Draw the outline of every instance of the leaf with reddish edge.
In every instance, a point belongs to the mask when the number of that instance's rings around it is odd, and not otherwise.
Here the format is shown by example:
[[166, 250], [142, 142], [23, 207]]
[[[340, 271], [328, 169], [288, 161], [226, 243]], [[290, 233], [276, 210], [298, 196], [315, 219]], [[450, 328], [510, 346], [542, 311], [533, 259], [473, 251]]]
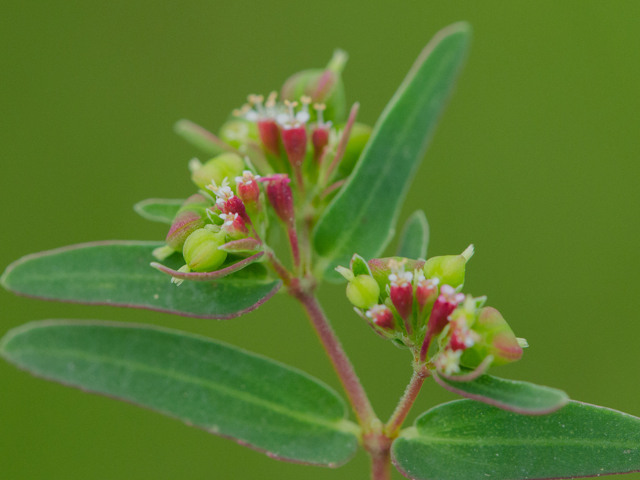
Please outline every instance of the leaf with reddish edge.
[[425, 213], [421, 210], [417, 210], [407, 219], [402, 231], [397, 249], [396, 256], [414, 259], [426, 259], [429, 239], [429, 228]]
[[256, 252], [262, 248], [262, 243], [252, 238], [248, 237], [243, 239], [235, 240], [225, 243], [218, 248], [229, 253], [233, 253]]
[[229, 152], [238, 153], [236, 149], [222, 140], [218, 137], [204, 128], [186, 119], [181, 119], [174, 126], [174, 131], [188, 142], [209, 155], [218, 155], [225, 152]]
[[[261, 305], [274, 295], [282, 285], [281, 281], [244, 274], [250, 267], [228, 276], [209, 282], [186, 282], [180, 286], [172, 285], [166, 275], [149, 266], [153, 249], [165, 245], [159, 242], [123, 241], [108, 241], [76, 245], [26, 256], [11, 264], [0, 278], [3, 287], [17, 294], [47, 300], [148, 309], [185, 316], [201, 318], [226, 319], [236, 317], [253, 310]], [[166, 259], [164, 264], [173, 269], [178, 269], [184, 262], [181, 256], [176, 254]]]
[[148, 220], [171, 225], [177, 213], [184, 201], [183, 199], [165, 199], [151, 198], [139, 202], [134, 205], [134, 211], [144, 218]]
[[551, 387], [541, 386], [526, 382], [502, 379], [484, 374], [470, 381], [456, 381], [445, 378], [434, 371], [433, 378], [443, 388], [467, 398], [481, 402], [506, 410], [525, 415], [543, 415], [551, 413], [566, 405], [569, 399], [565, 392]]
[[471, 32], [470, 26], [463, 21], [441, 30], [425, 48], [376, 123], [370, 138], [347, 182], [326, 208], [318, 220], [313, 233], [313, 245], [320, 258], [317, 269], [330, 281], [344, 281], [334, 269], [339, 265], [346, 265], [353, 253], [357, 252], [366, 258], [376, 258], [384, 250], [393, 236], [397, 220], [405, 195], [433, 135], [438, 120], [450, 95], [467, 53]]
[[435, 407], [418, 417], [413, 427], [403, 430], [391, 446], [392, 460], [402, 474], [415, 480], [507, 480], [581, 478], [640, 471], [640, 418], [610, 409], [572, 401], [563, 408], [549, 415], [539, 416], [520, 415], [468, 400], [458, 400]]
[[258, 253], [239, 261], [225, 268], [211, 272], [182, 272], [170, 268], [156, 262], [151, 262], [151, 266], [164, 273], [173, 277], [190, 281], [205, 282], [210, 282], [216, 279], [222, 278], [234, 273], [255, 262], [259, 261], [264, 254], [264, 252], [258, 252]]
[[231, 439], [280, 460], [324, 466], [338, 466], [351, 459], [358, 446], [358, 427], [346, 419], [347, 413], [343, 400], [325, 384], [301, 371], [269, 359], [211, 339], [183, 332], [150, 326], [112, 322], [57, 320], [30, 323], [10, 331], [0, 342], [0, 355], [18, 367], [40, 377], [91, 392], [126, 401], [180, 420], [188, 424]]

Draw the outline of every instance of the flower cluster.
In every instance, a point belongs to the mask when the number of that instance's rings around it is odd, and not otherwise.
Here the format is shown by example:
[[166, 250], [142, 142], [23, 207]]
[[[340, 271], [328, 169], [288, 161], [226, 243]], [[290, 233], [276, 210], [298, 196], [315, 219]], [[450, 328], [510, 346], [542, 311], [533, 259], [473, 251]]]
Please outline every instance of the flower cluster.
[[290, 244], [294, 266], [298, 267], [301, 262], [297, 236], [304, 210], [304, 225], [308, 229], [341, 186], [353, 168], [371, 133], [369, 126], [355, 122], [357, 103], [348, 115], [341, 76], [347, 57], [343, 51], [336, 51], [326, 68], [301, 71], [286, 80], [279, 94], [274, 91], [265, 98], [261, 95], [248, 95], [248, 103], [233, 112], [232, 118], [223, 125], [217, 136], [187, 121], [180, 123], [178, 132], [197, 145], [220, 151], [205, 163], [194, 157], [189, 163], [192, 181], [200, 191], [186, 200], [177, 212], [166, 238], [166, 246], [156, 249], [154, 255], [160, 262], [176, 252], [183, 255], [186, 264], [175, 272], [173, 281], [179, 284], [193, 272], [234, 271], [226, 269], [252, 255], [268, 249], [270, 219], [276, 218], [285, 230]]
[[466, 264], [474, 252], [472, 245], [461, 254], [435, 257], [425, 261], [396, 257], [371, 260], [367, 262], [357, 255], [353, 257], [349, 268], [341, 267], [336, 268], [348, 282], [346, 293], [355, 310], [378, 335], [412, 351], [416, 362], [423, 363], [443, 376], [450, 376], [470, 369], [482, 374], [488, 367], [516, 361], [522, 356], [522, 349], [526, 344], [525, 340], [516, 338], [508, 324], [496, 309], [484, 306], [487, 297], [474, 298], [461, 292], [464, 284]]

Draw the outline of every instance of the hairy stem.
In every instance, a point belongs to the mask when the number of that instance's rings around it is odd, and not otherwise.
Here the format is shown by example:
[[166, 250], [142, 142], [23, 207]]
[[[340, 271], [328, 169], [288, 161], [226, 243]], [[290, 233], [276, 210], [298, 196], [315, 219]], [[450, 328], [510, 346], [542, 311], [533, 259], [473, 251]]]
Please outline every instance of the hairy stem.
[[397, 435], [419, 393], [424, 381], [429, 375], [428, 371], [425, 369], [414, 371], [414, 372], [410, 381], [401, 399], [389, 420], [385, 426], [384, 432], [388, 438], [395, 438]]
[[377, 417], [362, 385], [359, 380], [353, 367], [331, 325], [314, 295], [303, 290], [297, 281], [293, 281], [290, 287], [291, 294], [300, 301], [312, 324], [339, 378], [356, 415], [359, 423], [362, 427], [364, 432], [370, 431], [378, 421]]
[[371, 476], [372, 480], [391, 480], [391, 470], [390, 449], [385, 449], [384, 451], [376, 452], [371, 454], [371, 463], [372, 467], [371, 472]]

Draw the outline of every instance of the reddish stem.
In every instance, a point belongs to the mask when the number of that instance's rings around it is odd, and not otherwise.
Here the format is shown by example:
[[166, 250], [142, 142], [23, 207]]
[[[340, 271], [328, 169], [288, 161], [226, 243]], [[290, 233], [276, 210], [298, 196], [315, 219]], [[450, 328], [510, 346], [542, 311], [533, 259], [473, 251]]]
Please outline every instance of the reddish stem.
[[385, 426], [384, 433], [390, 438], [395, 438], [414, 403], [417, 397], [425, 379], [429, 376], [428, 370], [424, 369], [419, 371], [414, 371], [411, 380], [406, 389], [404, 394], [391, 417]]
[[291, 248], [294, 266], [295, 269], [298, 269], [300, 265], [300, 253], [297, 232], [295, 227], [288, 227], [288, 235]]
[[371, 454], [371, 480], [391, 480], [391, 471], [390, 449], [389, 449]]
[[[364, 432], [369, 431], [373, 423], [377, 418], [364, 389], [361, 384], [353, 367], [331, 325], [314, 295], [302, 290], [297, 279], [293, 279], [289, 292], [300, 301], [312, 324], [339, 378], [361, 426]], [[373, 477], [383, 479], [389, 477]]]
[[326, 181], [329, 181], [334, 170], [340, 163], [346, 150], [352, 127], [355, 121], [359, 108], [359, 103], [356, 102], [352, 107], [348, 119], [337, 146], [335, 155], [326, 173]]

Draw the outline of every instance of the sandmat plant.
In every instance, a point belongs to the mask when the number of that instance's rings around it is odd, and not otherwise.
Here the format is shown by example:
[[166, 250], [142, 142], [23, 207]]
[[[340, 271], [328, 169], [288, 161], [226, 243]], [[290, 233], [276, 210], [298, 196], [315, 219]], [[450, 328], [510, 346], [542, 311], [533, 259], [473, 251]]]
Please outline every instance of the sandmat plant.
[[[640, 419], [617, 411], [569, 400], [562, 390], [489, 376], [488, 369], [521, 359], [527, 341], [516, 336], [498, 310], [487, 305], [487, 299], [463, 293], [466, 267], [475, 252], [472, 245], [459, 254], [427, 258], [429, 231], [424, 213], [418, 209], [403, 226], [395, 257], [379, 258], [392, 239], [404, 197], [467, 55], [471, 27], [461, 22], [441, 30], [425, 48], [373, 128], [357, 121], [358, 103], [348, 107], [341, 75], [347, 60], [346, 53], [337, 49], [326, 68], [305, 70], [288, 78], [278, 93], [248, 96], [248, 103], [233, 112], [216, 136], [187, 120], [177, 122], [175, 132], [201, 149], [207, 161], [194, 158], [187, 164], [196, 188], [187, 200], [148, 199], [134, 206], [143, 218], [170, 225], [165, 242], [109, 241], [79, 245], [30, 255], [11, 264], [2, 275], [1, 285], [16, 294], [51, 300], [149, 309], [204, 319], [231, 319], [253, 310], [281, 291], [302, 305], [340, 380], [356, 421], [349, 421], [347, 406], [338, 393], [302, 371], [209, 338], [152, 326], [114, 322], [51, 320], [29, 323], [8, 332], [0, 342], [0, 354], [9, 362], [40, 377], [143, 406], [265, 453], [275, 459], [319, 466], [340, 467], [361, 447], [370, 454], [372, 479], [389, 479], [393, 465], [408, 478], [437, 480], [576, 478], [640, 470]], [[346, 282], [346, 295], [364, 324], [376, 334], [409, 353], [414, 374], [392, 415], [385, 423], [377, 415], [314, 293], [321, 281]], [[420, 415], [411, 427], [403, 424], [425, 380], [430, 379], [465, 398], [440, 405]]]

